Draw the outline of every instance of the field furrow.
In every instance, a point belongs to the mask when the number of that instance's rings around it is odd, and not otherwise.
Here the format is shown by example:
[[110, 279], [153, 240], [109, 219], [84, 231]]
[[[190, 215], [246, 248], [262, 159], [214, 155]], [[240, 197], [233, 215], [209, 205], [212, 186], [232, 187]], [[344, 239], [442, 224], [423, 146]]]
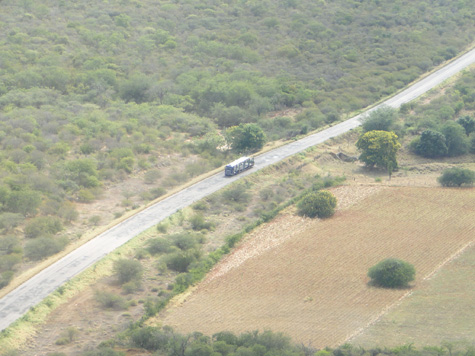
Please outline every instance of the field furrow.
[[[239, 332], [270, 329], [287, 333], [298, 342], [309, 343], [316, 347], [335, 346], [373, 322], [389, 308], [407, 295], [410, 290], [386, 290], [368, 286], [367, 270], [382, 259], [390, 257], [400, 258], [415, 265], [417, 274], [413, 290], [418, 290], [425, 283], [424, 279], [449, 258], [474, 239], [475, 191], [437, 188], [402, 188], [390, 187], [369, 196], [350, 208], [339, 211], [333, 218], [326, 220], [313, 220], [292, 216], [277, 219], [245, 240], [236, 252], [242, 256], [237, 260], [230, 256], [210, 276], [184, 302], [169, 309], [163, 314], [163, 322], [183, 332], [199, 331], [209, 334], [224, 330]], [[258, 243], [274, 238], [280, 242], [264, 248]], [[233, 268], [221, 268], [234, 261]], [[247, 250], [251, 251], [247, 257], [242, 253]]]

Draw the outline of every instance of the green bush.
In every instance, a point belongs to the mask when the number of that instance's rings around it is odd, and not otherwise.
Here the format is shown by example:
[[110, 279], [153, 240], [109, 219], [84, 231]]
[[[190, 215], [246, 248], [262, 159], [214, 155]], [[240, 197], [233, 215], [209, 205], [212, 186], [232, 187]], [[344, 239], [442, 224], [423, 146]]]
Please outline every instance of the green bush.
[[61, 251], [62, 251], [68, 242], [67, 238], [40, 237], [33, 240], [27, 242], [24, 249], [25, 257], [35, 261], [43, 259]]
[[222, 201], [226, 204], [231, 204], [236, 203], [241, 204], [248, 203], [250, 200], [251, 196], [247, 191], [247, 187], [243, 184], [233, 184], [233, 185], [222, 193]]
[[143, 273], [143, 267], [140, 261], [135, 260], [123, 259], [119, 259], [114, 262], [113, 270], [117, 277], [120, 284], [124, 284], [128, 282], [133, 281], [137, 284], [139, 284]]
[[439, 132], [432, 130], [425, 130], [421, 135], [417, 143], [413, 143], [413, 149], [415, 153], [421, 156], [430, 158], [441, 157], [446, 156], [448, 152], [445, 136]]
[[188, 250], [186, 251], [178, 251], [167, 256], [166, 255], [164, 260], [168, 268], [177, 272], [187, 272], [190, 265], [197, 260], [200, 256], [200, 252], [197, 250]]
[[226, 130], [226, 140], [228, 144], [234, 151], [238, 152], [257, 151], [261, 149], [264, 145], [266, 141], [266, 137], [264, 132], [260, 126], [251, 122], [250, 124], [239, 124], [239, 126], [234, 126]]
[[63, 226], [61, 221], [58, 217], [50, 216], [42, 216], [31, 219], [24, 228], [25, 237], [30, 238], [35, 238], [41, 235], [53, 235], [62, 230], [63, 230]]
[[469, 146], [468, 138], [463, 127], [457, 123], [453, 121], [449, 121], [442, 125], [440, 132], [444, 135], [446, 139], [447, 151], [447, 156], [452, 157], [462, 155], [468, 152]]
[[6, 271], [13, 270], [14, 266], [18, 264], [22, 261], [22, 258], [20, 254], [9, 254], [7, 255], [0, 255], [1, 256], [0, 261], [0, 272], [2, 271]]
[[475, 154], [475, 132], [474, 132], [470, 134], [469, 139], [469, 146], [470, 144], [469, 148], [470, 152], [471, 153]]
[[315, 192], [311, 192], [304, 196], [301, 201], [297, 205], [299, 214], [312, 218], [317, 217], [322, 218], [326, 218], [330, 217], [334, 214], [337, 203], [337, 200], [331, 192], [327, 191], [319, 191]]
[[0, 274], [0, 289], [3, 288], [8, 285], [13, 278], [14, 274], [14, 272], [12, 271], [5, 271], [1, 273]]
[[20, 240], [15, 236], [11, 235], [7, 235], [5, 236], [1, 236], [0, 239], [0, 251], [6, 254], [17, 253], [21, 251], [21, 249]]
[[443, 186], [448, 187], [459, 187], [463, 185], [472, 185], [475, 181], [475, 172], [471, 170], [459, 168], [450, 168], [443, 171], [442, 175], [438, 178], [438, 182]]
[[363, 132], [367, 132], [376, 130], [381, 131], [389, 131], [393, 128], [395, 121], [397, 117], [397, 113], [396, 109], [389, 107], [383, 107], [373, 111], [364, 119], [362, 124]]
[[184, 251], [195, 248], [197, 246], [198, 242], [197, 237], [195, 234], [183, 233], [179, 233], [177, 234], [171, 235], [169, 238], [172, 244], [177, 247], [181, 250]]
[[457, 123], [463, 127], [464, 127], [467, 136], [468, 136], [473, 132], [475, 132], [475, 119], [467, 115], [466, 116], [460, 117], [457, 121]]
[[396, 288], [407, 287], [409, 282], [413, 281], [415, 278], [415, 270], [414, 266], [402, 260], [390, 258], [391, 259], [386, 259], [380, 262], [368, 270], [368, 275], [371, 279], [374, 285], [386, 288]]
[[24, 219], [23, 215], [18, 213], [5, 212], [1, 214], [0, 215], [0, 229], [4, 229], [7, 231], [12, 229], [16, 227], [22, 223]]
[[130, 337], [132, 346], [152, 351], [154, 351], [167, 348], [168, 342], [168, 338], [159, 328], [148, 326], [144, 326], [146, 327], [139, 328], [132, 331]]
[[103, 347], [105, 348], [99, 348], [99, 349], [85, 352], [80, 356], [126, 356], [126, 353], [121, 351], [115, 351], [114, 349], [107, 347]]
[[113, 293], [112, 293], [105, 291], [96, 291], [95, 294], [95, 299], [102, 307], [107, 309], [122, 310], [127, 309], [127, 304], [126, 300], [122, 297]]
[[193, 230], [197, 231], [206, 230], [213, 230], [215, 226], [213, 222], [207, 221], [205, 219], [203, 215], [199, 213], [195, 214], [189, 218], [189, 221]]

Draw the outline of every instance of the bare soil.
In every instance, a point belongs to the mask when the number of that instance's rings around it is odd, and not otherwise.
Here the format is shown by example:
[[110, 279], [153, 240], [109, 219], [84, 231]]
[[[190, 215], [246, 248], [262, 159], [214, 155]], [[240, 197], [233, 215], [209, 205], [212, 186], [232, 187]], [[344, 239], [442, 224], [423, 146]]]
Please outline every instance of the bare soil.
[[[360, 329], [372, 324], [393, 305], [424, 285], [424, 279], [452, 255], [472, 241], [475, 216], [475, 191], [471, 189], [464, 190], [433, 188], [391, 187], [370, 190], [353, 186], [334, 190], [336, 195], [345, 194], [345, 190], [364, 191], [356, 194], [363, 197], [357, 205], [339, 211], [333, 218], [326, 220], [309, 220], [289, 215], [284, 215], [256, 231], [203, 281], [191, 295], [162, 314], [162, 322], [182, 332], [200, 331], [209, 335], [222, 330], [237, 332], [270, 329], [287, 333], [297, 342], [309, 343], [315, 347], [335, 346], [341, 344]], [[412, 290], [386, 290], [369, 286], [366, 274], [369, 267], [388, 257], [401, 258], [415, 265], [418, 274]]]

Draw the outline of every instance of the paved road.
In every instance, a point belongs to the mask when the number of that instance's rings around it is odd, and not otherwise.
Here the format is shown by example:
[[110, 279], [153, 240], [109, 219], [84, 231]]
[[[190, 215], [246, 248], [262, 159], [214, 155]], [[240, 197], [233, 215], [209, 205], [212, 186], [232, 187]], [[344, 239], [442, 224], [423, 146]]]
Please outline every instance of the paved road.
[[475, 62], [475, 49], [461, 57], [392, 98], [363, 114], [352, 118], [323, 131], [265, 153], [255, 158], [255, 167], [234, 177], [224, 178], [224, 174], [220, 173], [210, 177], [169, 197], [137, 214], [98, 236], [47, 268], [8, 294], [0, 300], [0, 330], [3, 330], [64, 283], [101, 259], [109, 253], [143, 231], [155, 225], [177, 211], [239, 179], [249, 174], [329, 139], [344, 133], [360, 125], [361, 116], [383, 105], [391, 106], [395, 108], [414, 99], [463, 69]]

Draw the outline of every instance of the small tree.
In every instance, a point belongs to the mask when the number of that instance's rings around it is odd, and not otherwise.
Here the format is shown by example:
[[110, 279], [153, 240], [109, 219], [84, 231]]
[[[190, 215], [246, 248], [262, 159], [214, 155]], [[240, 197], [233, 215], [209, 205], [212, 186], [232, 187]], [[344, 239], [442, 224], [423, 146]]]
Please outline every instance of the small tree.
[[375, 131], [373, 130], [386, 131], [390, 131], [393, 126], [397, 116], [397, 111], [390, 107], [385, 106], [371, 112], [368, 116], [363, 119], [362, 127], [364, 132]]
[[390, 258], [391, 259], [386, 259], [380, 262], [368, 270], [368, 276], [371, 278], [374, 285], [386, 288], [400, 288], [408, 286], [408, 283], [415, 279], [415, 270], [414, 266], [402, 260]]
[[452, 157], [462, 155], [468, 152], [469, 148], [469, 141], [467, 136], [463, 127], [457, 123], [453, 121], [447, 121], [441, 128], [441, 133], [445, 136], [446, 140], [447, 150], [448, 148], [447, 156]]
[[475, 132], [474, 132], [470, 134], [469, 139], [469, 149], [470, 153], [475, 153]]
[[241, 124], [238, 126], [234, 126], [230, 128], [226, 131], [226, 139], [228, 143], [234, 151], [240, 152], [251, 151], [256, 151], [261, 149], [264, 145], [266, 141], [265, 135], [261, 127], [253, 122], [249, 124]]
[[438, 178], [438, 182], [443, 186], [448, 187], [459, 187], [463, 185], [472, 185], [475, 181], [475, 172], [471, 170], [459, 168], [450, 168], [443, 171], [442, 175]]
[[133, 280], [134, 281], [139, 282], [142, 276], [143, 272], [143, 268], [140, 262], [136, 260], [120, 259], [114, 262], [114, 271], [118, 278], [120, 284], [124, 284]]
[[58, 217], [50, 216], [39, 216], [41, 217], [36, 217], [30, 220], [26, 225], [24, 231], [25, 237], [30, 238], [35, 238], [42, 235], [48, 236], [49, 234], [53, 235], [63, 230], [63, 226], [61, 221]]
[[317, 192], [312, 192], [304, 196], [302, 200], [298, 203], [297, 207], [300, 214], [312, 218], [317, 217], [322, 218], [326, 218], [330, 217], [334, 214], [337, 202], [336, 198], [331, 192], [327, 191], [319, 191]]
[[359, 158], [366, 166], [371, 168], [375, 166], [381, 168], [386, 169], [391, 177], [392, 171], [398, 168], [396, 157], [397, 152], [402, 145], [398, 142], [398, 138], [396, 134], [392, 132], [382, 131], [369, 131], [360, 137], [356, 144], [357, 148], [362, 151], [362, 153]]
[[38, 238], [28, 241], [25, 246], [24, 250], [25, 256], [31, 260], [35, 261], [43, 259], [61, 251], [67, 245], [68, 241], [65, 237], [60, 238], [44, 237], [38, 237]]
[[444, 135], [439, 132], [432, 130], [427, 130], [422, 133], [418, 142], [415, 148], [415, 153], [421, 156], [430, 158], [441, 157], [446, 156], [448, 151], [446, 144], [446, 140]]
[[458, 124], [462, 126], [465, 130], [467, 136], [468, 136], [473, 132], [475, 132], [475, 119], [467, 115], [467, 116], [460, 117], [457, 121]]

